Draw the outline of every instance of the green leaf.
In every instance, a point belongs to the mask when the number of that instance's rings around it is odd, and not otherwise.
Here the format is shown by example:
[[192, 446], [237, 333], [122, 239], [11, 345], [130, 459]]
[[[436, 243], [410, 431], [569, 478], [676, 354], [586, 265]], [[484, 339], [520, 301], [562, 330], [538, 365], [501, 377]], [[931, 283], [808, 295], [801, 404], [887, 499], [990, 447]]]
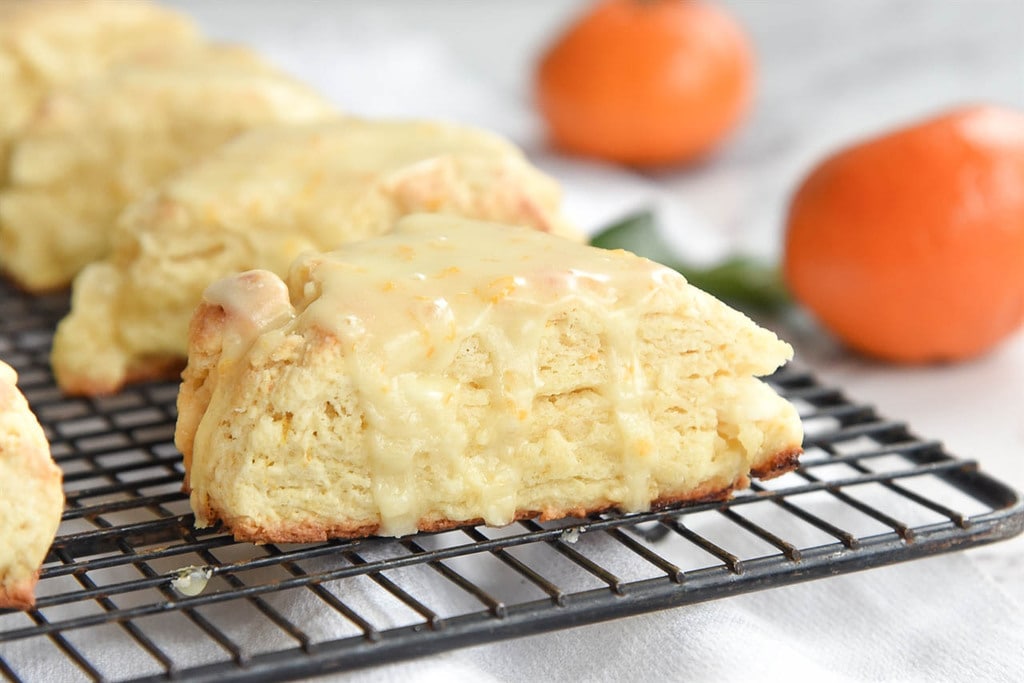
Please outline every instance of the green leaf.
[[617, 222], [593, 236], [590, 243], [594, 246], [609, 249], [624, 249], [667, 266], [679, 272], [693, 285], [743, 310], [770, 313], [780, 312], [792, 305], [778, 267], [741, 255], [731, 257], [713, 266], [703, 268], [684, 263], [661, 236], [654, 214], [650, 211], [642, 211]]
[[654, 215], [651, 211], [642, 211], [611, 225], [592, 237], [591, 245], [607, 249], [624, 249], [653, 260], [658, 260], [659, 256], [663, 258], [671, 253], [671, 248], [663, 239], [657, 227]]
[[690, 283], [739, 308], [767, 312], [779, 312], [791, 305], [791, 300], [782, 280], [778, 267], [763, 263], [745, 256], [734, 256], [714, 266], [706, 268], [683, 267], [677, 264], [669, 266], [682, 273]]

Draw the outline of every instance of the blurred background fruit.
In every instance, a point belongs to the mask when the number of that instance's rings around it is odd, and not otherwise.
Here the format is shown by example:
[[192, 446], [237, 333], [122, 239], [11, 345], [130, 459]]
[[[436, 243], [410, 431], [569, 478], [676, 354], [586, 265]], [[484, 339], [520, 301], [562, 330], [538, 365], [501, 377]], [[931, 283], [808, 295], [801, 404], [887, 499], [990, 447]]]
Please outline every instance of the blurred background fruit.
[[1024, 114], [1008, 109], [983, 106], [960, 109], [852, 146], [825, 159], [809, 174], [793, 197], [788, 215], [784, 254], [784, 276], [793, 296], [807, 307], [823, 325], [853, 349], [884, 360], [915, 363], [963, 359], [981, 354], [1015, 331], [1024, 320]]
[[710, 153], [737, 124], [748, 107], [753, 92], [753, 55], [744, 31], [724, 10], [700, 0], [603, 0], [590, 7], [557, 38], [542, 57], [535, 74], [535, 96], [552, 143], [563, 151], [636, 166], [662, 165], [692, 161]]

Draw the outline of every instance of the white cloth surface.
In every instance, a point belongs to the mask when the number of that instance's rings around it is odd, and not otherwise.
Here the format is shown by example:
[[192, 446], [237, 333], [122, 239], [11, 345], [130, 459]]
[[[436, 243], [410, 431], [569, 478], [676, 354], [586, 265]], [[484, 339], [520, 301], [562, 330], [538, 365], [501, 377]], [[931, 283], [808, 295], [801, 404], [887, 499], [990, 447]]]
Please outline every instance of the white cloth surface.
[[[1024, 674], [1024, 610], [965, 554], [958, 553], [599, 624], [449, 652], [409, 662], [383, 665], [342, 677], [354, 681], [598, 681], [653, 680], [738, 681], [748, 680], [889, 681], [1018, 681]], [[533, 159], [565, 185], [569, 215], [589, 231], [640, 208], [654, 207], [693, 259], [713, 259], [732, 245], [710, 223], [657, 180], [612, 168], [570, 161], [545, 152], [521, 81], [507, 73], [490, 78], [482, 65], [456, 60], [446, 38], [488, 50], [534, 52], [545, 31], [508, 31], [504, 42], [487, 41], [497, 30], [474, 32], [475, 23], [487, 17], [499, 25], [512, 17], [520, 3], [212, 3], [195, 1], [171, 2], [195, 15], [211, 35], [248, 44], [332, 97], [347, 112], [369, 115], [440, 117], [494, 128], [523, 144]], [[307, 595], [295, 600], [287, 592], [267, 599], [310, 632], [340, 636], [335, 622], [321, 623], [322, 606]], [[120, 635], [116, 628], [76, 633], [75, 642], [97, 638], [106, 643], [104, 669], [115, 678], [135, 664], [119, 647], [101, 639]], [[278, 635], [266, 620], [229, 617], [257, 650], [271, 649]], [[30, 662], [31, 679], [63, 680], [48, 659], [14, 646], [8, 650], [14, 660]], [[444, 39], [415, 26], [424, 12], [447, 12], [460, 27]], [[179, 639], [183, 655], [202, 662], [208, 654], [184, 628]], [[385, 621], [390, 613], [372, 597], [350, 592], [346, 597]], [[548, 28], [572, 10], [575, 2], [560, 2], [544, 16]], [[580, 545], [601, 553], [600, 540], [583, 537]], [[847, 367], [835, 375], [855, 383], [858, 376]], [[424, 585], [423, 591], [444, 591], [443, 587]], [[729, 179], [718, 186], [729, 194]]]
[[1003, 598], [963, 555], [936, 558], [706, 603], [591, 626], [468, 649], [362, 672], [351, 680], [581, 681], [678, 680], [701, 681], [1019, 681], [1024, 659], [1020, 650], [1024, 620], [1021, 610], [1003, 605]]

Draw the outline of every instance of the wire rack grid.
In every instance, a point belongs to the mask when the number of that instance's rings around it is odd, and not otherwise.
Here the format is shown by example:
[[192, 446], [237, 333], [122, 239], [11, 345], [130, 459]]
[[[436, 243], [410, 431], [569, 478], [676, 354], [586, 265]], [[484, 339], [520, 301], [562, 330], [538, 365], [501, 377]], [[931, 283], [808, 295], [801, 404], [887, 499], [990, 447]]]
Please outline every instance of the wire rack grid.
[[[801, 468], [778, 479], [758, 484], [728, 501], [628, 515], [609, 514], [552, 523], [525, 521], [500, 529], [477, 526], [398, 539], [367, 539], [299, 545], [237, 543], [219, 529], [195, 531], [187, 499], [181, 492], [182, 463], [172, 443], [177, 386], [173, 383], [140, 384], [108, 399], [63, 398], [54, 385], [48, 361], [52, 330], [69, 305], [65, 296], [28, 297], [0, 283], [0, 355], [20, 372], [20, 385], [43, 424], [65, 476], [66, 508], [57, 538], [42, 570], [35, 610], [0, 612], [0, 676], [12, 680], [280, 680], [351, 669], [502, 639], [534, 634], [894, 563], [1007, 538], [1024, 530], [1024, 508], [1017, 492], [979, 472], [975, 463], [950, 456], [939, 442], [916, 437], [903, 423], [888, 420], [797, 368], [785, 369], [768, 380], [799, 407], [807, 434]], [[192, 596], [187, 584], [193, 579], [206, 588]]]

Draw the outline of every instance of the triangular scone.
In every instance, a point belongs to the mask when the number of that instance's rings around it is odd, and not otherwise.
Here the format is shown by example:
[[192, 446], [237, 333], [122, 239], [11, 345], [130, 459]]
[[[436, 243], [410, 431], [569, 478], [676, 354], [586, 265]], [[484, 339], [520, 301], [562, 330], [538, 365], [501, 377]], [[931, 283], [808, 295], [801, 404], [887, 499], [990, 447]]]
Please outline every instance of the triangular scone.
[[561, 218], [558, 183], [531, 166], [517, 147], [495, 134], [469, 127], [422, 121], [370, 121], [348, 118], [329, 123], [261, 128], [245, 134], [161, 185], [158, 191], [129, 207], [120, 219], [111, 256], [86, 268], [74, 283], [73, 309], [57, 330], [52, 361], [58, 381], [65, 393], [90, 394], [115, 392], [125, 381], [179, 372], [187, 352], [188, 322], [206, 286], [219, 278], [249, 269], [266, 269], [285, 277], [290, 264], [301, 251], [327, 249], [385, 232], [405, 213], [428, 211], [523, 225], [578, 239], [578, 233]]
[[141, 0], [2, 0], [0, 4], [0, 153], [0, 179], [6, 174], [6, 141], [30, 119], [37, 104], [50, 89], [97, 76], [113, 64], [195, 44], [200, 40], [199, 32], [190, 20], [178, 13]]
[[238, 48], [212, 46], [172, 57], [113, 68], [99, 78], [52, 92], [11, 146], [8, 186], [0, 193], [0, 266], [22, 287], [34, 292], [64, 287], [84, 265], [107, 255], [116, 217], [125, 206], [171, 174], [245, 130], [268, 123], [320, 121], [335, 115], [331, 106], [311, 90]]
[[535, 514], [548, 519], [613, 508], [632, 512], [674, 502], [724, 498], [752, 475], [773, 476], [795, 466], [803, 434], [796, 410], [756, 376], [770, 373], [792, 356], [789, 345], [662, 266], [623, 251], [605, 251], [525, 229], [441, 216], [415, 215], [400, 221], [393, 234], [297, 259], [287, 285], [268, 271], [251, 271], [211, 285], [192, 323], [189, 362], [179, 396], [176, 442], [183, 453], [198, 527], [222, 521], [238, 538], [253, 541], [307, 541], [372, 534], [396, 535], [478, 521], [497, 526]]
[[34, 592], [40, 567], [54, 539], [64, 507], [61, 471], [53, 461], [45, 434], [16, 385], [17, 375], [11, 367], [0, 361], [0, 608], [31, 608], [35, 603]]

